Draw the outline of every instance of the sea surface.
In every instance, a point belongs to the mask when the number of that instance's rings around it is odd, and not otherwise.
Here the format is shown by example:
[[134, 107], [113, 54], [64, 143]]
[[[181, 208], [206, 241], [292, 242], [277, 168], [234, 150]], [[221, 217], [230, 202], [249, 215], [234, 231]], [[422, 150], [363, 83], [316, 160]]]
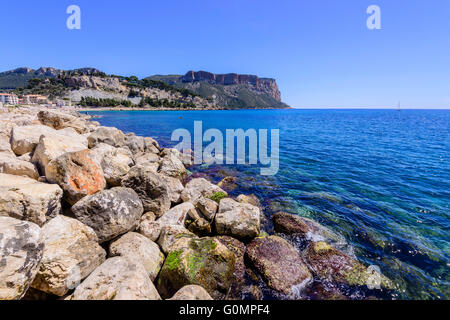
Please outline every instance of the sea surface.
[[[215, 127], [225, 133], [225, 129], [280, 129], [280, 167], [277, 176], [260, 176], [260, 165], [228, 165], [196, 166], [190, 169], [195, 175], [207, 174], [216, 183], [229, 174], [238, 177], [238, 188], [230, 194], [254, 194], [260, 198], [267, 217], [281, 210], [314, 219], [345, 237], [357, 258], [365, 264], [378, 266], [383, 274], [394, 281], [397, 290], [383, 293], [378, 299], [450, 299], [450, 110], [289, 110], [188, 111], [117, 111], [89, 112], [102, 117], [98, 121], [103, 125], [116, 127], [124, 131], [154, 137], [162, 146], [171, 147], [178, 143], [170, 141], [173, 130], [183, 128], [193, 131], [194, 121], [202, 121], [204, 130]], [[358, 294], [349, 293], [351, 298], [359, 298]], [[272, 228], [268, 218], [267, 229]]]

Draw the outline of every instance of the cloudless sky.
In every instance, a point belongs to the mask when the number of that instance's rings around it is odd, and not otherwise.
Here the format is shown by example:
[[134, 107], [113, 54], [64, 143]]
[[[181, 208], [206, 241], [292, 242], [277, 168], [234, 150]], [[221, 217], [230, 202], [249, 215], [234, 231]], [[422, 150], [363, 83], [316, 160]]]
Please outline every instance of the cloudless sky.
[[[450, 108], [450, 0], [444, 0], [189, 0], [137, 0], [117, 1], [95, 0], [17, 0], [0, 2], [2, 40], [0, 46], [0, 71], [24, 66], [35, 68], [45, 66], [66, 69], [92, 66], [110, 74], [133, 75], [144, 77], [155, 74], [183, 74], [190, 70], [204, 70], [216, 73], [234, 72], [276, 78], [284, 101], [295, 107], [395, 107], [400, 100], [404, 108]], [[66, 29], [67, 7], [73, 4], [80, 6], [82, 14], [82, 30]], [[373, 3], [381, 7], [382, 30], [367, 30], [367, 7]]]

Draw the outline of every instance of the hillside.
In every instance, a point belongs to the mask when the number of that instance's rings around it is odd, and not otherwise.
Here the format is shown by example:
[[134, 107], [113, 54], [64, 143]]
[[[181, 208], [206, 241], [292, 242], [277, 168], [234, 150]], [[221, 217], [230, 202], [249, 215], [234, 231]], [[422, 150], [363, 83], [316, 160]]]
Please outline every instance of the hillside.
[[122, 106], [129, 107], [134, 106], [160, 108], [188, 108], [209, 109], [232, 108], [289, 108], [281, 100], [281, 95], [274, 79], [258, 78], [257, 76], [232, 74], [218, 75], [206, 72], [188, 72], [185, 76], [175, 75], [157, 75], [142, 79], [113, 75], [108, 75], [94, 68], [86, 68], [71, 70], [61, 70], [53, 68], [42, 68], [35, 70], [28, 68], [20, 68], [0, 73], [0, 91], [13, 91], [20, 96], [27, 94], [40, 94], [48, 96], [52, 99], [57, 98], [68, 98], [82, 106], [109, 107]]

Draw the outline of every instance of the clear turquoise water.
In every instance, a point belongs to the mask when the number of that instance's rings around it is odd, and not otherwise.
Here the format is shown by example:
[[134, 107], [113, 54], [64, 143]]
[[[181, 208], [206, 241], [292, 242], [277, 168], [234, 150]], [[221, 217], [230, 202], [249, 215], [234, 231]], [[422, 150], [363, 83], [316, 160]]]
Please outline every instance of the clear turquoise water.
[[204, 128], [233, 129], [280, 129], [280, 172], [274, 177], [259, 176], [259, 166], [195, 167], [193, 171], [208, 173], [216, 183], [226, 174], [239, 175], [239, 188], [233, 193], [254, 193], [261, 199], [267, 216], [281, 210], [312, 218], [345, 236], [354, 247], [356, 256], [365, 263], [379, 265], [383, 274], [394, 280], [398, 289], [383, 298], [424, 299], [450, 299], [449, 253], [450, 195], [450, 111], [438, 110], [333, 110], [270, 110], [258, 111], [240, 110], [236, 111], [162, 111], [90, 112], [102, 116], [99, 120], [102, 125], [118, 127], [124, 131], [154, 137], [164, 146], [175, 146], [170, 140], [172, 131], [178, 128], [193, 130], [193, 121], [202, 120]]

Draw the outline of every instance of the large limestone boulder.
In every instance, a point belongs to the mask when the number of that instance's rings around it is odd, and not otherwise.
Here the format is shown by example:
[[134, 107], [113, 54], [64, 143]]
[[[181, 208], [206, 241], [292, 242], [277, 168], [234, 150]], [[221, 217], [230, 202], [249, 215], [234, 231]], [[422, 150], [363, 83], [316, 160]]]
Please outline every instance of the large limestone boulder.
[[33, 163], [19, 159], [12, 153], [0, 152], [0, 173], [2, 173], [21, 176], [25, 176], [37, 180], [39, 177], [39, 173], [36, 167]]
[[215, 225], [218, 234], [231, 236], [243, 240], [250, 240], [259, 235], [260, 229], [260, 212], [259, 208], [249, 204], [236, 202], [234, 199], [226, 198], [220, 201], [218, 212], [215, 217]]
[[31, 125], [27, 126], [14, 126], [11, 132], [11, 147], [15, 154], [18, 156], [31, 152], [33, 152], [39, 142], [41, 136], [55, 134], [56, 130], [47, 126], [43, 125]]
[[11, 148], [10, 140], [7, 136], [3, 136], [0, 132], [0, 153], [14, 154], [14, 153]]
[[197, 203], [196, 207], [208, 221], [213, 221], [218, 209], [218, 205], [216, 201], [206, 198], [200, 198]]
[[137, 136], [133, 133], [129, 133], [125, 135], [125, 145], [133, 154], [137, 154], [144, 153], [145, 151], [145, 142], [144, 137], [138, 136]]
[[21, 220], [25, 220], [33, 222], [41, 226], [48, 220], [60, 213], [61, 209], [61, 200], [64, 193], [58, 185], [45, 184], [29, 178], [5, 174], [0, 173], [0, 216], [9, 216]]
[[144, 152], [147, 153], [152, 153], [156, 154], [159, 153], [160, 149], [160, 147], [157, 141], [150, 137], [144, 137]]
[[58, 130], [66, 128], [72, 128], [81, 134], [89, 132], [88, 126], [87, 125], [87, 121], [77, 116], [66, 113], [48, 110], [41, 110], [38, 114], [38, 118], [41, 123], [48, 126]]
[[134, 166], [134, 161], [133, 161], [131, 152], [127, 149], [123, 148], [116, 148], [104, 143], [99, 143], [92, 151], [97, 161], [101, 166], [108, 186], [113, 187], [120, 186], [122, 178], [127, 174], [132, 166]]
[[72, 300], [159, 300], [161, 299], [145, 268], [141, 263], [122, 257], [113, 257], [108, 259], [100, 266], [85, 280], [77, 287], [73, 294]]
[[220, 192], [227, 196], [227, 193], [218, 186], [211, 183], [203, 178], [197, 178], [193, 179], [186, 184], [185, 188], [181, 194], [182, 200], [186, 202], [188, 201], [196, 205], [199, 199], [203, 198], [210, 198], [215, 194]]
[[59, 184], [64, 192], [64, 197], [67, 202], [72, 205], [74, 204], [85, 196], [94, 194], [104, 189], [106, 184], [102, 168], [96, 161], [90, 150], [84, 150], [76, 152], [67, 153], [51, 161], [46, 168], [46, 177], [49, 182]]
[[45, 175], [47, 164], [48, 166], [49, 162], [68, 152], [75, 152], [87, 149], [87, 139], [79, 135], [81, 138], [77, 139], [72, 135], [58, 135], [54, 134], [52, 135], [42, 135], [32, 157], [32, 162], [37, 164], [41, 172]]
[[167, 187], [169, 195], [170, 201], [171, 199], [172, 204], [176, 204], [180, 202], [181, 200], [181, 194], [184, 189], [184, 187], [180, 180], [177, 178], [172, 177], [163, 175], [161, 175], [162, 180], [164, 181]]
[[268, 236], [253, 240], [247, 247], [246, 256], [253, 267], [263, 278], [269, 287], [277, 291], [286, 295], [290, 295], [295, 294], [296, 288], [302, 288], [312, 280], [312, 276], [299, 254], [294, 247], [285, 240], [276, 236]]
[[89, 135], [88, 140], [89, 144], [89, 148], [93, 148], [99, 144], [104, 143], [110, 145], [114, 147], [121, 147], [125, 146], [126, 137], [124, 133], [120, 130], [116, 128], [110, 127], [98, 127], [94, 132]]
[[141, 219], [139, 226], [139, 232], [147, 237], [153, 241], [157, 241], [163, 228], [167, 226], [172, 226], [176, 225], [184, 228], [184, 226], [190, 210], [195, 210], [194, 206], [190, 202], [186, 202], [181, 204], [174, 207], [168, 211], [161, 217], [155, 221], [154, 219], [149, 218]]
[[119, 256], [126, 257], [129, 259], [134, 259], [143, 265], [148, 273], [151, 280], [155, 280], [163, 264], [165, 258], [158, 246], [158, 245], [141, 234], [133, 232], [129, 232], [111, 243], [109, 247], [109, 252], [110, 256]]
[[200, 286], [196, 285], [187, 285], [180, 289], [172, 298], [168, 299], [169, 300], [187, 300], [191, 301], [198, 300], [202, 301], [213, 300], [206, 290]]
[[145, 212], [149, 212], [150, 211], [154, 213], [158, 216], [162, 216], [165, 212], [169, 210], [171, 205], [168, 188], [160, 174], [152, 172], [152, 170], [143, 166], [134, 166], [122, 180], [122, 186], [133, 189], [139, 196], [143, 204]]
[[0, 300], [12, 300], [21, 299], [26, 292], [37, 273], [42, 259], [44, 246], [41, 234], [41, 229], [34, 223], [23, 221], [8, 217], [0, 217]]
[[77, 220], [65, 216], [59, 215], [43, 226], [42, 231], [45, 247], [41, 265], [38, 273], [32, 284], [32, 287], [41, 291], [59, 296], [64, 296], [69, 290], [73, 289], [96, 268], [105, 261], [106, 254], [105, 250], [98, 245], [96, 233], [90, 228]]
[[175, 154], [170, 152], [161, 159], [161, 163], [160, 165], [159, 172], [170, 177], [178, 178], [182, 178], [186, 176], [187, 175], [187, 171], [182, 162]]
[[100, 243], [107, 241], [136, 228], [143, 213], [143, 206], [137, 194], [132, 189], [120, 187], [117, 187], [112, 189], [99, 192], [93, 195], [87, 196], [76, 203], [71, 209], [77, 219], [92, 228], [96, 233]]
[[163, 298], [169, 298], [174, 295], [177, 291], [186, 285], [192, 284], [201, 286], [215, 299], [223, 299], [226, 295], [232, 283], [235, 263], [235, 255], [225, 246], [221, 242], [214, 238], [203, 238], [181, 237], [173, 246], [164, 263], [157, 281], [157, 288]]
[[353, 286], [358, 285], [358, 286], [371, 285], [375, 287], [392, 289], [393, 285], [390, 280], [373, 268], [367, 268], [355, 259], [340, 251], [325, 242], [312, 242], [304, 252], [305, 259], [314, 274], [322, 280]]

